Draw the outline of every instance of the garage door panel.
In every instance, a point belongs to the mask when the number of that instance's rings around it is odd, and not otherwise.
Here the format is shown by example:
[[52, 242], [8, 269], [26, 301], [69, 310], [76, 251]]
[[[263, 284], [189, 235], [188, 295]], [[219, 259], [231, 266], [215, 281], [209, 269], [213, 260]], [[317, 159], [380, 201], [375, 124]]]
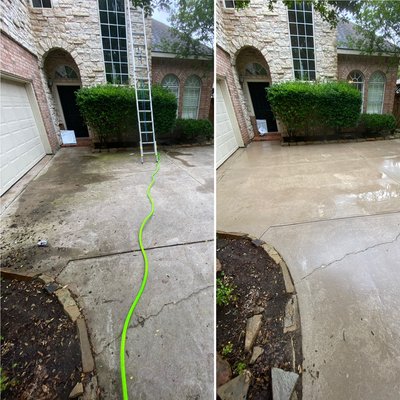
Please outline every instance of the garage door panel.
[[0, 130], [1, 142], [1, 152], [0, 173], [1, 177], [0, 188], [2, 194], [44, 157], [45, 151], [34, 115], [27, 90], [25, 85], [20, 83], [5, 79], [1, 79], [1, 117], [2, 115]]
[[217, 166], [221, 165], [230, 155], [234, 153], [239, 146], [234, 131], [232, 123], [230, 119], [229, 115], [221, 87], [221, 83], [217, 83], [216, 88], [216, 156]]

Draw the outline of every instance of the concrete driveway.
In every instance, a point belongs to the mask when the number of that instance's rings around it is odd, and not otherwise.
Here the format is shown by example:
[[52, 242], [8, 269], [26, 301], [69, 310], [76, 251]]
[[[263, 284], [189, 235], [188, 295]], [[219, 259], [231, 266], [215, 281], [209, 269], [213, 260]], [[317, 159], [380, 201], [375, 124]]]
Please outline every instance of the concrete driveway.
[[400, 397], [400, 163], [400, 140], [347, 144], [287, 147], [267, 142], [251, 143], [247, 149], [240, 149], [217, 172], [217, 226], [219, 230], [249, 233], [273, 245], [280, 253], [288, 264], [298, 292], [303, 336], [303, 398], [307, 400], [394, 400]]
[[[137, 242], [137, 232], [141, 222], [150, 209], [145, 193], [155, 166], [150, 160], [142, 165], [137, 154], [133, 156], [127, 152], [115, 153], [95, 153], [83, 148], [64, 148], [55, 155], [39, 174], [5, 210], [2, 216], [2, 264], [22, 271], [43, 272], [56, 277], [59, 283], [68, 286], [76, 296], [86, 318], [94, 353], [98, 377], [103, 399], [120, 399], [119, 360], [120, 336], [125, 316], [138, 289], [143, 275], [143, 261]], [[127, 371], [130, 397], [134, 399], [210, 399], [213, 395], [214, 307], [213, 278], [214, 253], [213, 184], [213, 147], [182, 148], [170, 149], [162, 154], [161, 168], [152, 192], [156, 207], [155, 215], [144, 231], [144, 244], [148, 251], [150, 268], [148, 284], [132, 320], [127, 339]], [[49, 248], [39, 248], [35, 245], [39, 239], [48, 239]]]

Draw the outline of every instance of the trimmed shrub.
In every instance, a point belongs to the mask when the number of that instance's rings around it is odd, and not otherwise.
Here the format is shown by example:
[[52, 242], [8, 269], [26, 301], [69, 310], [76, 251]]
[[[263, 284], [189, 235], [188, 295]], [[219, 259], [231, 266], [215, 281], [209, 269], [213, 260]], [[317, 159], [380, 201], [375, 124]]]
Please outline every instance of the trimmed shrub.
[[176, 127], [175, 129], [177, 133], [183, 140], [191, 142], [196, 141], [200, 142], [206, 140], [210, 140], [213, 136], [213, 127], [210, 121], [206, 119], [176, 119]]
[[393, 114], [387, 113], [389, 114], [362, 114], [360, 118], [360, 125], [369, 133], [377, 133], [382, 134], [389, 133], [396, 128], [396, 119]]
[[274, 85], [267, 89], [267, 96], [276, 117], [286, 126], [289, 136], [293, 136], [303, 131], [307, 136], [313, 128], [333, 128], [337, 131], [344, 127], [348, 127], [356, 125], [360, 115], [360, 110], [362, 101], [360, 92], [353, 86], [345, 82], [332, 82], [328, 83], [306, 82], [293, 81]]
[[[138, 141], [138, 127], [135, 92], [132, 87], [122, 86], [116, 86], [108, 84], [80, 89], [77, 93], [77, 103], [81, 113], [85, 121], [94, 131], [99, 140], [102, 145], [112, 140], [122, 141], [127, 136], [134, 141]], [[165, 135], [170, 133], [174, 126], [176, 118], [177, 103], [174, 95], [169, 91], [159, 86], [152, 86], [154, 121], [157, 136]]]

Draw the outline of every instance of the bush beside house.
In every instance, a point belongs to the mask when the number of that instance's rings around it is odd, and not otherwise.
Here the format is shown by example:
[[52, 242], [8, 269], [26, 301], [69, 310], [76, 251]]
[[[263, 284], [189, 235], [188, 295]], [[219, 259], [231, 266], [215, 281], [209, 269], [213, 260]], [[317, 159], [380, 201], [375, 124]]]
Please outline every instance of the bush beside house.
[[362, 114], [360, 118], [360, 125], [367, 133], [387, 135], [391, 133], [396, 127], [396, 119], [393, 114]]
[[294, 82], [287, 82], [274, 85], [267, 89], [267, 95], [273, 111], [275, 115], [285, 126], [290, 137], [293, 138], [299, 135], [326, 134], [333, 129], [335, 133], [340, 133], [342, 128], [355, 126], [359, 120], [362, 101], [360, 92], [350, 84], [343, 82], [331, 82], [327, 83], [305, 82], [296, 81]]
[[203, 142], [207, 140], [211, 140], [213, 137], [213, 126], [208, 119], [198, 119], [200, 120], [192, 119], [177, 119], [176, 124], [175, 132], [178, 138], [183, 141], [188, 142]]
[[[78, 91], [77, 96], [77, 103], [81, 113], [87, 124], [94, 132], [99, 141], [101, 146], [103, 146], [112, 142], [127, 143], [138, 142], [139, 137], [138, 128], [135, 92], [133, 88], [124, 86], [117, 86], [106, 84], [83, 88]], [[170, 135], [174, 127], [176, 119], [177, 102], [175, 96], [169, 91], [160, 86], [152, 86], [152, 93], [155, 130], [158, 137], [164, 137]]]

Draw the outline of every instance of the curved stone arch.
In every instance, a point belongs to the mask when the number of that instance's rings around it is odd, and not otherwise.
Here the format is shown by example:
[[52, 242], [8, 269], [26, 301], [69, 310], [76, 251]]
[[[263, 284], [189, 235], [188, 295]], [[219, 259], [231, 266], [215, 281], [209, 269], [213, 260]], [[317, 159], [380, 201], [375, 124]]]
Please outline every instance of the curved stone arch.
[[40, 67], [43, 68], [46, 59], [49, 53], [54, 50], [62, 50], [66, 52], [70, 55], [77, 65], [80, 70], [84, 62], [79, 54], [76, 50], [76, 47], [65, 41], [58, 39], [51, 40], [47, 39], [39, 43], [38, 50], [38, 55], [40, 62]]
[[252, 39], [249, 43], [246, 39], [240, 38], [236, 41], [235, 40], [236, 45], [235, 46], [233, 42], [231, 46], [234, 46], [234, 51], [231, 53], [233, 54], [232, 61], [232, 65], [236, 66], [237, 55], [238, 56], [242, 50], [248, 47], [257, 50], [261, 53], [265, 60], [268, 65], [270, 65], [271, 60], [269, 60], [269, 56], [265, 43], [262, 43], [255, 39]]
[[[51, 63], [52, 56], [53, 58], [54, 56], [57, 61], [57, 57], [64, 57], [64, 60], [58, 60], [58, 62], [54, 62], [53, 70], [55, 70], [57, 65], [59, 66], [64, 65], [71, 67], [78, 75], [78, 80], [81, 82], [82, 79], [79, 65], [76, 61], [74, 57], [64, 48], [54, 47], [47, 51], [41, 60], [41, 67], [45, 74], [50, 75], [46, 64]], [[53, 79], [53, 76], [49, 76]]]

